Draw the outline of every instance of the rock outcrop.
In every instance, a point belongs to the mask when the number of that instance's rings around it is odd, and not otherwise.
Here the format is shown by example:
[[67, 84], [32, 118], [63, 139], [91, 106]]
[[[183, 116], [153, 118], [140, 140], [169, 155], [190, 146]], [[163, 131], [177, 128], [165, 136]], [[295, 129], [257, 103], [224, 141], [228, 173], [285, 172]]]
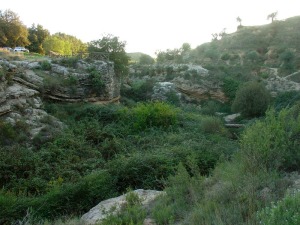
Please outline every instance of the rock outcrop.
[[[176, 64], [173, 63], [169, 64], [155, 64], [155, 65], [146, 67], [145, 72], [142, 68], [138, 69], [131, 68], [132, 80], [127, 83], [132, 83], [138, 79], [142, 80], [152, 79], [156, 81], [151, 98], [157, 100], [166, 100], [166, 94], [173, 90], [183, 101], [191, 102], [212, 99], [220, 102], [224, 102], [228, 101], [228, 99], [223, 91], [221, 86], [222, 82], [216, 79], [212, 79], [209, 75], [209, 71], [201, 66], [192, 64]], [[152, 76], [148, 75], [150, 70], [151, 72]]]
[[175, 93], [175, 94], [180, 101], [181, 96], [181, 92], [180, 94], [176, 89], [176, 87], [173, 83], [169, 82], [157, 82], [155, 86], [153, 88], [153, 92], [152, 97], [151, 95], [152, 100], [158, 100], [163, 101], [167, 100], [169, 94], [170, 95], [171, 93]]
[[[81, 217], [81, 221], [83, 225], [86, 225], [101, 224], [101, 221], [106, 218], [109, 214], [109, 213], [118, 213], [123, 205], [126, 203], [126, 194], [125, 194], [118, 197], [109, 199], [101, 202]], [[143, 207], [147, 208], [151, 202], [152, 202], [160, 195], [165, 193], [161, 191], [149, 190], [138, 189], [138, 190], [133, 191], [133, 193], [137, 194], [140, 199], [143, 206]], [[149, 225], [149, 218], [148, 220], [147, 219]], [[112, 210], [114, 208], [113, 212], [111, 212]]]
[[[83, 102], [104, 103], [118, 101], [120, 92], [120, 83], [119, 78], [115, 75], [113, 62], [95, 61], [88, 63], [82, 60], [78, 61], [75, 66], [71, 68], [60, 65], [58, 60], [57, 64], [50, 61], [37, 62], [39, 61], [8, 61], [4, 59], [0, 59], [0, 119], [13, 125], [19, 121], [25, 122], [30, 128], [30, 140], [47, 126], [51, 124], [52, 130], [61, 129], [64, 125], [55, 118], [47, 114], [43, 108], [43, 99], [49, 99], [62, 102]], [[43, 62], [47, 64], [47, 69], [43, 69]], [[92, 77], [91, 73], [94, 73]]]

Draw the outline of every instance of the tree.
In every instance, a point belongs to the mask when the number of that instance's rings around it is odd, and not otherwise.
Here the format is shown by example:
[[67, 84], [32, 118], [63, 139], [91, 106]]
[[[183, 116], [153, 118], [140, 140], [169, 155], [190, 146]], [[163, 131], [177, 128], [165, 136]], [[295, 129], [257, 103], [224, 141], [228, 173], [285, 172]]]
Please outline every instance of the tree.
[[240, 27], [242, 26], [241, 21], [242, 23], [242, 19], [238, 16], [236, 19], [236, 20], [239, 24], [239, 28]]
[[42, 45], [47, 54], [51, 51], [57, 52], [58, 53], [62, 55], [72, 55], [85, 51], [86, 47], [86, 45], [80, 40], [73, 36], [62, 33], [57, 33], [50, 36], [44, 41]]
[[218, 33], [214, 33], [210, 35], [212, 35], [212, 41], [214, 41], [218, 40]]
[[183, 53], [187, 53], [187, 52], [191, 51], [191, 45], [188, 43], [183, 43], [181, 49]]
[[152, 57], [146, 54], [142, 54], [139, 59], [139, 64], [144, 65], [150, 65], [154, 64], [155, 61], [154, 60]]
[[125, 50], [126, 42], [120, 41], [119, 38], [114, 36], [110, 34], [103, 36], [101, 39], [92, 41], [88, 44], [88, 51], [89, 53], [96, 52], [108, 53], [109, 55], [109, 60], [113, 62], [114, 62], [115, 73], [120, 76], [123, 75], [127, 75], [129, 71], [128, 66], [130, 57], [128, 57]]
[[224, 29], [219, 33], [219, 36], [222, 40], [223, 37], [227, 35], [226, 30], [226, 28], [222, 28]]
[[58, 37], [59, 36], [51, 35], [53, 36], [49, 36], [43, 43], [43, 45], [42, 45], [47, 54], [51, 53], [49, 52], [52, 51], [58, 53], [62, 55], [71, 55], [72, 53], [70, 43], [67, 42]]
[[46, 29], [42, 28], [44, 27], [38, 24], [36, 27], [34, 23], [30, 28], [28, 28], [29, 35], [28, 38], [31, 43], [28, 47], [28, 49], [32, 52], [36, 52], [41, 54], [45, 54], [45, 50], [44, 50], [42, 45], [45, 40], [50, 36], [50, 32]]
[[28, 31], [26, 27], [20, 20], [17, 14], [10, 10], [2, 11], [0, 9], [0, 46], [4, 47], [5, 46], [15, 47], [18, 46], [26, 46], [30, 44], [29, 40], [28, 39]]
[[271, 17], [272, 24], [273, 22], [276, 18], [278, 14], [278, 12], [274, 12], [272, 13], [267, 16], [267, 20], [269, 20]]
[[262, 84], [257, 82], [247, 82], [240, 88], [238, 90], [235, 97], [234, 101], [232, 105], [232, 110], [235, 112], [240, 112], [243, 116], [248, 117], [255, 117], [263, 115], [267, 109], [270, 102], [270, 94]]
[[71, 35], [69, 35], [64, 33], [60, 33], [61, 32], [53, 34], [58, 37], [65, 42], [68, 42], [69, 46], [70, 44], [71, 51], [70, 55], [72, 55], [76, 54], [80, 52], [85, 52], [87, 47], [81, 40]]

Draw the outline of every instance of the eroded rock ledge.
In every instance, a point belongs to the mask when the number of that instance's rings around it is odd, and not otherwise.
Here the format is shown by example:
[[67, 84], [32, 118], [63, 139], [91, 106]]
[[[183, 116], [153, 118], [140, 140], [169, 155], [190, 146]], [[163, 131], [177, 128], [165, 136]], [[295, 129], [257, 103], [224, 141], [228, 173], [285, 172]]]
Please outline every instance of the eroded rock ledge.
[[[119, 101], [120, 89], [120, 81], [114, 72], [114, 64], [110, 62], [99, 61], [87, 62], [80, 60], [72, 67], [67, 67], [60, 65], [58, 60], [55, 63], [50, 60], [38, 61], [8, 61], [4, 59], [0, 59], [0, 119], [14, 125], [19, 121], [25, 122], [30, 128], [30, 139], [39, 134], [39, 132], [51, 123], [52, 129], [61, 129], [65, 126], [55, 118], [47, 114], [43, 108], [43, 100], [48, 99], [60, 102], [89, 102], [98, 104], [102, 104]], [[43, 68], [43, 63], [47, 65], [47, 69]]]

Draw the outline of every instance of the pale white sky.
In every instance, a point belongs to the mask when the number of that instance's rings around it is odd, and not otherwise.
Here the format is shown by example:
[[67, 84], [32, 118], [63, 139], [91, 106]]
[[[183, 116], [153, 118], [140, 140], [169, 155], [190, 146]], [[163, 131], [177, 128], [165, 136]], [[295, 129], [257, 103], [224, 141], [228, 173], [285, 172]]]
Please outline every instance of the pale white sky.
[[102, 34], [112, 34], [127, 42], [126, 52], [143, 52], [154, 56], [155, 50], [162, 50], [178, 48], [185, 42], [190, 43], [193, 48], [203, 43], [211, 41], [211, 33], [219, 33], [224, 27], [228, 33], [234, 32], [238, 24], [235, 19], [239, 16], [242, 20], [242, 25], [260, 25], [269, 23], [266, 16], [273, 12], [278, 11], [278, 20], [300, 15], [300, 0], [81, 0], [1, 0], [0, 5], [0, 10], [10, 9], [19, 15], [24, 24], [29, 27], [34, 23], [39, 24], [50, 31], [51, 34], [61, 32], [75, 36], [85, 42], [101, 39]]

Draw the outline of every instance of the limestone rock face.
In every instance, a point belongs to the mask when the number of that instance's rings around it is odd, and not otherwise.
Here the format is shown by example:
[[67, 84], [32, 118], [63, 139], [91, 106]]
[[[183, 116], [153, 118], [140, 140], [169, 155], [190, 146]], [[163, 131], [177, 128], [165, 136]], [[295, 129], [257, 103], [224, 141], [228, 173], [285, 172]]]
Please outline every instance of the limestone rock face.
[[13, 125], [20, 121], [25, 122], [30, 129], [30, 137], [28, 137], [29, 140], [36, 136], [41, 130], [47, 126], [50, 121], [53, 126], [51, 126], [53, 133], [56, 129], [61, 130], [64, 126], [61, 122], [54, 117], [49, 115], [44, 111], [42, 107], [43, 103], [40, 97], [40, 92], [36, 90], [26, 86], [20, 84], [16, 82], [9, 84], [6, 82], [0, 82], [0, 118], [5, 121]]
[[219, 82], [211, 82], [213, 81], [203, 79], [200, 83], [193, 83], [192, 81], [184, 79], [183, 77], [177, 77], [172, 81], [176, 86], [177, 90], [183, 94], [188, 98], [193, 99], [198, 101], [212, 99], [222, 102], [226, 102], [227, 98], [222, 90], [221, 86]]
[[[200, 102], [203, 100], [213, 99], [220, 102], [225, 102], [228, 100], [223, 91], [221, 86], [223, 82], [216, 80], [210, 79], [209, 72], [208, 70], [199, 65], [191, 64], [176, 64], [172, 63], [170, 64], [156, 64], [150, 67], [151, 71], [154, 71], [155, 76], [144, 75], [143, 70], [139, 69], [139, 70], [132, 68], [131, 73], [138, 74], [141, 79], [142, 76], [144, 80], [150, 79], [154, 79], [156, 81], [156, 85], [154, 86], [152, 98], [153, 99], [165, 100], [164, 94], [174, 89], [182, 101], [192, 102], [195, 101]], [[136, 79], [134, 75], [132, 80]], [[130, 79], [128, 83], [132, 83]]]
[[[122, 205], [127, 202], [126, 201], [126, 194], [125, 194], [118, 197], [109, 199], [101, 202], [81, 217], [81, 221], [83, 225], [86, 225], [101, 224], [102, 219], [106, 218], [111, 209], [115, 209], [114, 213], [116, 213], [120, 210]], [[156, 197], [164, 193], [164, 192], [152, 190], [147, 190], [140, 189], [133, 191], [136, 195], [137, 194], [142, 201], [142, 205], [145, 207], [155, 200]]]
[[[94, 61], [88, 63], [80, 59], [73, 68], [66, 67], [58, 64], [60, 62], [53, 63], [49, 60], [45, 60], [50, 66], [48, 70], [43, 70], [40, 62], [36, 61], [8, 61], [4, 59], [0, 59], [0, 119], [13, 125], [20, 121], [25, 122], [30, 128], [31, 139], [47, 128], [55, 132], [56, 129], [61, 129], [65, 126], [59, 121], [46, 113], [43, 108], [43, 99], [49, 99], [62, 102], [85, 102], [102, 103], [118, 101], [120, 93], [120, 81], [114, 72], [114, 66], [112, 62]], [[102, 84], [100, 90], [95, 89], [93, 81], [90, 76], [89, 68], [93, 68], [97, 73]]]
[[154, 100], [158, 100], [163, 101], [167, 100], [167, 95], [172, 92], [176, 93], [176, 94], [180, 100], [181, 96], [181, 92], [180, 94], [176, 89], [176, 86], [172, 83], [170, 82], [157, 82], [155, 86], [154, 85], [153, 90], [152, 99]]

